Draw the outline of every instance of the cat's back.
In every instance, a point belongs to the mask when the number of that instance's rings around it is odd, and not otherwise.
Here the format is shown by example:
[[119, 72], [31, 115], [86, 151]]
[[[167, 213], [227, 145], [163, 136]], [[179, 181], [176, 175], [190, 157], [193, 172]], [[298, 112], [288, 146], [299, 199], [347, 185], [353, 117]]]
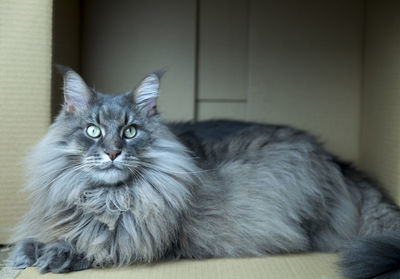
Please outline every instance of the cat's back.
[[287, 126], [238, 121], [222, 120], [210, 120], [209, 121], [178, 123], [172, 123], [168, 125], [173, 133], [199, 158], [213, 164], [229, 160], [237, 160], [250, 155], [259, 156], [264, 156], [267, 151], [276, 151], [280, 152], [291, 151], [319, 152], [326, 155], [326, 153], [314, 137], [305, 132]]

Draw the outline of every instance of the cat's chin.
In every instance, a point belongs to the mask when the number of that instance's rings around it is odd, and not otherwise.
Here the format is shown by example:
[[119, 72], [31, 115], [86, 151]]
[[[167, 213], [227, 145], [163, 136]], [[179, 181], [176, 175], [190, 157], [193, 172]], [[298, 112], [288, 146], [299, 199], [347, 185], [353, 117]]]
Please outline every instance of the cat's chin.
[[109, 168], [107, 169], [101, 170], [101, 169], [93, 171], [92, 179], [97, 182], [102, 183], [115, 185], [120, 183], [128, 179], [129, 177], [129, 173], [117, 168]]

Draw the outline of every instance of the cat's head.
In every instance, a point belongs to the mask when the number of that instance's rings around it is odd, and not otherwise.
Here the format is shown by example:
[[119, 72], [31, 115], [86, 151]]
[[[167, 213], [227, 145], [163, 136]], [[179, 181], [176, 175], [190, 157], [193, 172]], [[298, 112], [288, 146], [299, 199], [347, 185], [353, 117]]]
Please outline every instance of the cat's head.
[[136, 165], [144, 163], [146, 150], [148, 150], [155, 138], [169, 136], [161, 133], [166, 130], [161, 122], [156, 107], [156, 103], [159, 92], [160, 74], [156, 72], [145, 77], [135, 89], [119, 95], [102, 94], [88, 87], [84, 80], [73, 70], [67, 69], [64, 75], [64, 104], [62, 110], [53, 125], [57, 130], [58, 143], [64, 146], [68, 151], [70, 163], [77, 169], [88, 174], [92, 181], [108, 184], [114, 184], [121, 183], [133, 176], [138, 175]]

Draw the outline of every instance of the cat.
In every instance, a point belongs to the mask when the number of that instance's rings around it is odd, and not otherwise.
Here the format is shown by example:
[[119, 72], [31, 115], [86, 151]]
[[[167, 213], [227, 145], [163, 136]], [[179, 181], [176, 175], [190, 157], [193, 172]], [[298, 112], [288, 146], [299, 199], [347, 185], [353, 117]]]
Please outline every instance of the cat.
[[64, 105], [45, 136], [34, 148], [28, 158], [29, 179], [26, 186], [30, 193], [30, 208], [16, 228], [12, 241], [15, 245], [8, 262], [17, 269], [36, 265], [41, 272], [69, 272], [95, 267], [110, 267], [180, 258], [243, 257], [311, 251], [340, 252], [342, 272], [349, 278], [371, 278], [380, 274], [399, 274], [400, 237], [395, 234], [400, 228], [400, 208], [387, 198], [372, 180], [349, 164], [343, 162], [325, 150], [314, 137], [305, 132], [284, 126], [225, 120], [213, 120], [201, 122], [163, 123], [157, 108], [161, 73], [157, 72], [147, 75], [134, 90], [118, 95], [103, 94], [88, 87], [83, 79], [71, 69], [66, 69], [64, 76]]

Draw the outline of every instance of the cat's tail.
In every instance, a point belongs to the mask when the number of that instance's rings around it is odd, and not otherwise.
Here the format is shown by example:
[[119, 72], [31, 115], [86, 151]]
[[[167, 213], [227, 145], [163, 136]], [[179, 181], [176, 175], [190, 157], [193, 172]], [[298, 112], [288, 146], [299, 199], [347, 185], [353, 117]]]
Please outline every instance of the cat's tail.
[[341, 268], [343, 275], [350, 279], [368, 279], [372, 278], [381, 279], [396, 279], [400, 278], [400, 233], [386, 233], [381, 235], [364, 237], [353, 242], [341, 252], [340, 257], [339, 265]]

